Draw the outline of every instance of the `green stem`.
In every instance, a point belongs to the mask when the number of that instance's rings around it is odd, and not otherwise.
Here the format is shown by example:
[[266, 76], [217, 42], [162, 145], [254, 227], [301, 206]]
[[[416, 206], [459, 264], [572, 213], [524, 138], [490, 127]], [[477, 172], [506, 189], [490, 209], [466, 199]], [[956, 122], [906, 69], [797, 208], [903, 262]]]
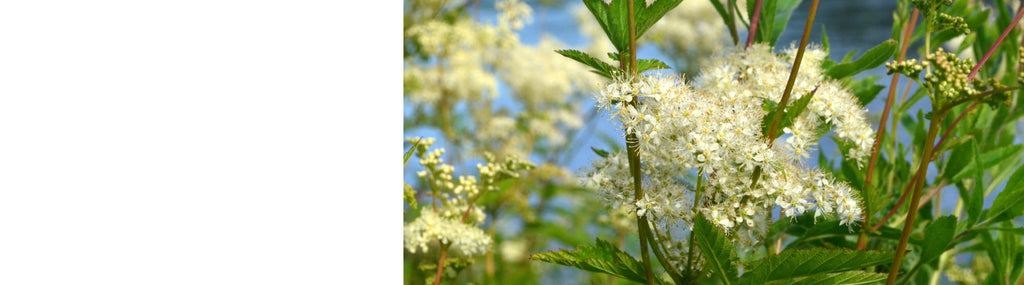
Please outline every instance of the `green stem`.
[[886, 285], [892, 285], [895, 283], [907, 245], [909, 238], [917, 212], [921, 194], [929, 163], [932, 156], [932, 151], [934, 142], [942, 122], [946, 114], [944, 111], [934, 111], [931, 120], [928, 133], [924, 143], [924, 148], [921, 154], [918, 173], [916, 177], [914, 189], [909, 206], [909, 210], [889, 273]]
[[661, 248], [661, 244], [654, 238], [655, 234], [651, 232], [651, 228], [647, 228], [648, 232], [646, 234], [652, 249], [656, 257], [662, 265], [666, 270], [670, 277], [678, 284], [683, 284], [683, 280], [680, 274], [676, 268], [672, 266]]
[[735, 10], [735, 6], [734, 2], [737, 0], [728, 0], [727, 4], [728, 14], [729, 18], [725, 20], [730, 33], [731, 38], [734, 46], [738, 44], [739, 39], [737, 30], [735, 22], [736, 15]]
[[[628, 14], [629, 50], [629, 61], [624, 61], [620, 60], [620, 67], [624, 72], [630, 76], [630, 80], [637, 80], [636, 41], [636, 30], [634, 1], [627, 1]], [[626, 138], [627, 150], [627, 154], [634, 186], [634, 200], [639, 201], [643, 196], [638, 143], [638, 139], [635, 134], [629, 133]], [[648, 243], [647, 233], [650, 232], [648, 223], [645, 216], [637, 215], [637, 220], [641, 250], [642, 263], [644, 267], [646, 280], [648, 284], [654, 284], [654, 276], [648, 251]], [[633, 100], [629, 103], [635, 108], [638, 100]]]
[[[634, 134], [627, 135], [627, 148], [630, 168], [633, 178], [635, 200], [637, 201], [643, 197], [639, 160], [638, 147], [638, 142]], [[641, 250], [642, 263], [643, 263], [648, 284], [653, 284], [653, 273], [651, 266], [650, 257], [648, 251], [648, 243], [647, 232], [649, 232], [646, 216], [637, 215], [637, 220]]]

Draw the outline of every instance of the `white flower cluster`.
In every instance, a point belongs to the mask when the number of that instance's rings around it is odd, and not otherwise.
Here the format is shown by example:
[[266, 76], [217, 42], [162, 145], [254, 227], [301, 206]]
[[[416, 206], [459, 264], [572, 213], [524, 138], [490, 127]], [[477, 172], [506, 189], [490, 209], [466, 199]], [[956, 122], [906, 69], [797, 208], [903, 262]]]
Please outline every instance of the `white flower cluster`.
[[434, 201], [421, 206], [420, 217], [405, 225], [405, 247], [414, 254], [418, 248], [427, 251], [428, 242], [437, 241], [446, 244], [469, 257], [485, 252], [492, 240], [476, 227], [484, 223], [486, 216], [481, 207], [474, 207], [473, 203], [483, 192], [499, 190], [495, 183], [505, 178], [519, 178], [519, 171], [532, 169], [533, 165], [514, 156], [507, 157], [502, 161], [498, 161], [493, 155], [485, 154], [486, 164], [476, 164], [480, 176], [459, 176], [457, 180], [453, 179], [454, 167], [445, 163], [441, 157], [444, 153], [444, 149], [428, 150], [436, 140], [432, 138], [416, 139], [411, 137], [408, 142], [419, 143], [415, 153], [421, 165], [426, 169], [417, 173], [428, 189], [428, 194]]
[[[844, 88], [840, 82], [826, 78], [820, 64], [828, 52], [811, 46], [805, 50], [800, 69], [790, 96], [790, 104], [806, 96], [813, 96], [807, 106], [807, 110], [795, 119], [793, 125], [782, 131], [793, 136], [786, 139], [787, 148], [799, 157], [808, 158], [820, 134], [817, 130], [822, 123], [832, 124], [836, 136], [853, 144], [846, 157], [861, 163], [869, 156], [874, 134], [866, 119], [865, 111], [852, 93]], [[772, 53], [769, 46], [759, 44], [751, 46], [747, 51], [734, 52], [715, 58], [696, 81], [701, 82], [713, 93], [732, 92], [749, 92], [753, 96], [763, 100], [778, 102], [781, 98], [791, 71], [791, 65], [795, 58], [796, 50], [793, 46], [780, 57]]]
[[[450, 21], [435, 19], [410, 24], [405, 36], [430, 60], [407, 58], [404, 74], [405, 94], [416, 110], [427, 116], [439, 116], [452, 110], [465, 110], [472, 123], [467, 126], [471, 134], [465, 142], [469, 146], [466, 152], [480, 154], [485, 151], [528, 156], [534, 144], [549, 150], [562, 147], [571, 139], [565, 136], [571, 130], [581, 128], [583, 123], [579, 116], [579, 105], [568, 103], [582, 101], [570, 99], [592, 93], [603, 80], [585, 68], [553, 51], [566, 45], [545, 35], [537, 45], [527, 45], [519, 42], [516, 32], [529, 22], [533, 13], [529, 5], [520, 0], [502, 0], [494, 4], [499, 12], [497, 24], [479, 23], [467, 18]], [[513, 97], [522, 108], [515, 111], [493, 103], [499, 95]], [[499, 81], [509, 88], [499, 94]]]
[[517, 0], [501, 0], [496, 3], [496, 7], [502, 12], [498, 16], [498, 23], [504, 27], [506, 31], [513, 31], [522, 29], [524, 25], [532, 20], [532, 9], [524, 2]]
[[450, 244], [450, 250], [460, 253], [468, 257], [478, 256], [487, 252], [492, 243], [492, 239], [481, 229], [474, 225], [463, 223], [458, 220], [444, 217], [436, 213], [427, 206], [420, 213], [420, 217], [404, 226], [404, 243], [407, 250], [412, 253], [416, 253], [421, 250], [427, 252], [430, 244], [439, 241], [446, 244]]
[[[507, 48], [502, 61], [497, 64], [500, 77], [512, 91], [512, 94], [523, 107], [518, 116], [519, 123], [527, 126], [526, 131], [530, 136], [537, 138], [546, 138], [550, 146], [560, 146], [565, 144], [568, 138], [564, 136], [566, 129], [578, 129], [584, 124], [577, 114], [579, 106], [565, 103], [579, 100], [568, 99], [593, 92], [602, 81], [600, 77], [581, 65], [553, 51], [565, 45], [552, 38], [546, 36], [535, 46], [515, 44]], [[498, 130], [485, 130], [487, 137], [505, 138], [491, 134], [500, 134]], [[505, 134], [515, 133], [510, 131]]]
[[461, 19], [450, 24], [440, 20], [434, 20], [415, 25], [408, 29], [406, 37], [415, 38], [424, 53], [444, 59], [443, 61], [432, 66], [406, 64], [404, 72], [404, 81], [407, 88], [412, 87], [407, 94], [414, 103], [436, 104], [444, 96], [449, 96], [453, 102], [461, 100], [477, 100], [494, 97], [497, 93], [497, 80], [487, 69], [487, 64], [492, 61], [484, 50], [497, 44], [500, 39], [497, 28], [478, 24], [468, 19]]
[[[740, 51], [717, 58], [698, 80], [702, 86], [688, 86], [682, 79], [670, 74], [647, 75], [630, 82], [618, 81], [610, 84], [596, 97], [598, 109], [607, 111], [626, 133], [635, 134], [639, 139], [639, 153], [642, 164], [644, 197], [635, 200], [626, 153], [621, 151], [595, 161], [585, 181], [598, 188], [611, 207], [630, 206], [640, 215], [648, 216], [653, 223], [668, 226], [692, 224], [695, 188], [693, 174], [702, 173], [702, 197], [696, 209], [726, 231], [738, 233], [735, 238], [744, 244], [752, 244], [760, 234], [773, 206], [779, 206], [790, 217], [815, 209], [815, 216], [835, 213], [843, 224], [852, 224], [861, 218], [859, 203], [854, 190], [816, 170], [804, 167], [799, 159], [817, 139], [815, 130], [823, 121], [835, 125], [837, 135], [846, 139], [866, 140], [870, 148], [871, 132], [855, 99], [837, 83], [823, 80], [819, 69], [807, 68], [810, 72], [820, 72], [817, 76], [801, 72], [793, 101], [817, 89], [807, 109], [789, 129], [792, 136], [785, 147], [770, 148], [762, 133], [761, 124], [768, 113], [762, 107], [764, 100], [779, 101], [788, 76], [789, 64], [784, 57], [775, 56], [764, 46], [756, 46], [745, 52]], [[810, 50], [805, 56], [805, 65], [812, 66], [825, 56], [824, 51]], [[861, 137], [861, 127], [866, 129], [866, 137]], [[759, 172], [757, 181], [753, 181], [755, 172]]]

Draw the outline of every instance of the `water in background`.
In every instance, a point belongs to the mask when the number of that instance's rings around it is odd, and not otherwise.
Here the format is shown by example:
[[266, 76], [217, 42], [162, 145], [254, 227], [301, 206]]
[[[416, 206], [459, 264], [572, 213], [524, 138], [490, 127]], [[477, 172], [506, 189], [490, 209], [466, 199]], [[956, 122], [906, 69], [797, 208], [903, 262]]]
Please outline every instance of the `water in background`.
[[[896, 0], [864, 0], [860, 1], [820, 1], [809, 43], [821, 44], [822, 27], [826, 28], [830, 46], [830, 58], [839, 62], [848, 52], [856, 52], [854, 59], [859, 57], [863, 52], [890, 38], [892, 34], [893, 13], [896, 8]], [[581, 1], [565, 1], [559, 5], [543, 7], [534, 1], [528, 1], [534, 10], [533, 21], [522, 29], [519, 34], [522, 42], [534, 46], [544, 34], [554, 37], [567, 44], [567, 48], [583, 48], [587, 41], [581, 33], [572, 12], [575, 5], [583, 6]], [[614, 138], [620, 138], [623, 134], [600, 113], [596, 119], [589, 123], [571, 142], [579, 149], [572, 151], [577, 154], [564, 166], [571, 170], [579, 170], [587, 166], [597, 156], [587, 149], [591, 146], [609, 149], [596, 133], [601, 132]], [[784, 48], [799, 42], [810, 6], [810, 1], [803, 1], [791, 17], [777, 45]], [[867, 76], [881, 76], [876, 84], [886, 86], [875, 99], [866, 106], [871, 127], [877, 126], [891, 78], [885, 75], [884, 66], [858, 74], [858, 79]], [[469, 10], [482, 22], [495, 24], [497, 13], [494, 8], [494, 0], [482, 0], [477, 11]], [[554, 276], [545, 276], [541, 283], [556, 284], [566, 280], [576, 280], [574, 270], [558, 270]], [[837, 146], [828, 138], [822, 138], [817, 149], [830, 159], [837, 157]], [[499, 97], [495, 105], [516, 108], [506, 88], [499, 84]], [[440, 131], [425, 129], [405, 129], [405, 136], [431, 136], [440, 138]], [[642, 58], [667, 58], [650, 46], [640, 48], [638, 55]], [[592, 99], [587, 99], [580, 116], [585, 118], [594, 111]], [[956, 199], [943, 199], [941, 207], [944, 212], [952, 212]], [[927, 99], [921, 99], [907, 114], [913, 114], [928, 105]], [[958, 193], [954, 187], [946, 186], [941, 194], [947, 197], [957, 197]], [[995, 192], [986, 198], [985, 207], [989, 207], [997, 194], [1006, 184], [998, 186]], [[520, 220], [502, 226], [515, 233], [521, 228]], [[410, 162], [405, 171], [406, 180], [416, 179], [408, 174], [414, 173], [409, 169], [419, 167]], [[899, 139], [909, 145], [910, 139], [906, 132], [900, 132]], [[908, 49], [907, 58], [917, 57], [915, 45]], [[937, 170], [933, 165], [929, 170], [929, 179], [933, 178]], [[571, 245], [548, 245], [553, 249]], [[542, 158], [532, 157], [531, 161], [542, 161]], [[551, 201], [555, 203], [572, 203], [569, 201]], [[900, 86], [907, 84], [905, 79], [900, 81]], [[816, 166], [817, 161], [812, 159], [809, 163]], [[1022, 143], [1019, 135], [1015, 143]], [[624, 138], [617, 145], [624, 146]], [[741, 40], [747, 36], [741, 32]], [[467, 169], [457, 165], [456, 169]], [[688, 1], [708, 1], [704, 0], [683, 0]], [[411, 111], [406, 107], [406, 115]], [[810, 157], [818, 157], [815, 152]]]
[[[895, 0], [864, 0], [860, 1], [820, 1], [809, 42], [820, 45], [823, 26], [827, 33], [830, 44], [830, 58], [839, 62], [847, 53], [855, 52], [855, 58], [859, 57], [863, 52], [891, 38], [892, 14], [896, 8]], [[579, 27], [572, 13], [574, 6], [583, 6], [581, 1], [567, 1], [554, 5], [539, 5], [534, 1], [528, 1], [534, 11], [533, 20], [518, 33], [523, 43], [533, 45], [539, 42], [542, 36], [552, 36], [567, 44], [566, 48], [584, 48], [588, 41], [579, 31]], [[592, 146], [605, 149], [611, 149], [599, 136], [622, 137], [621, 131], [600, 114], [571, 140], [578, 149], [570, 151], [575, 154], [565, 167], [570, 170], [579, 170], [586, 167], [595, 156], [588, 148]], [[793, 14], [777, 45], [784, 48], [799, 42], [810, 6], [810, 1], [803, 1]], [[873, 127], [877, 126], [891, 78], [885, 75], [884, 66], [860, 73], [857, 78], [868, 76], [882, 76], [876, 83], [885, 87], [875, 99], [866, 106], [870, 123]], [[468, 10], [481, 22], [495, 24], [497, 13], [494, 0], [482, 0], [476, 10]], [[833, 161], [838, 156], [837, 145], [828, 137], [821, 139], [817, 150]], [[404, 131], [406, 137], [429, 136], [438, 138], [440, 145], [444, 145], [439, 130], [418, 128]], [[499, 96], [494, 105], [509, 107], [513, 111], [517, 109], [506, 87], [499, 83]], [[651, 46], [642, 46], [637, 54], [642, 58], [667, 58]], [[585, 118], [593, 112], [593, 100], [588, 99], [583, 105], [580, 116]], [[953, 186], [948, 186], [940, 193], [951, 198], [958, 194]], [[927, 106], [927, 99], [922, 99], [907, 114], [916, 114], [917, 110]], [[943, 199], [942, 209], [953, 210], [955, 199]], [[910, 138], [905, 131], [898, 135], [902, 142], [909, 144]], [[916, 57], [916, 47], [912, 46], [908, 51], [907, 57]], [[985, 206], [989, 206], [996, 195], [988, 195]], [[932, 165], [928, 179], [932, 178], [938, 170]], [[417, 167], [411, 164], [406, 166], [406, 174], [413, 173], [408, 169]], [[817, 165], [816, 158], [808, 161], [812, 166]], [[531, 161], [543, 161], [538, 157], [532, 157]], [[746, 36], [742, 31], [739, 37], [743, 40]], [[405, 107], [405, 113], [409, 114], [412, 110]], [[811, 153], [812, 158], [817, 157], [817, 153]], [[456, 169], [467, 169], [457, 165]], [[416, 179], [409, 175], [405, 179]], [[901, 80], [901, 87], [907, 80]], [[624, 145], [624, 138], [618, 145]], [[683, 0], [688, 1], [707, 1], [703, 0]]]

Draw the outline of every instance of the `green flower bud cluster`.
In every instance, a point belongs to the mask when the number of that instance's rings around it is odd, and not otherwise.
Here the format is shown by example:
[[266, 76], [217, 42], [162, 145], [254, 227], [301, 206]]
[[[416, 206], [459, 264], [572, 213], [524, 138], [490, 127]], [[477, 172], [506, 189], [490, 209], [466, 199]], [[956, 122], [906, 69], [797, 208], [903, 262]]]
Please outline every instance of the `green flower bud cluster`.
[[995, 92], [994, 91], [1008, 87], [994, 78], [990, 78], [985, 80], [980, 80], [976, 79], [972, 82], [976, 90], [993, 90], [993, 93], [980, 98], [981, 102], [989, 105], [994, 109], [1003, 104], [1009, 104], [1011, 92], [1010, 90], [999, 92]]
[[954, 16], [940, 12], [932, 19], [932, 23], [935, 28], [935, 31], [940, 31], [950, 29], [959, 34], [966, 34], [970, 33], [970, 29], [969, 29], [967, 24], [963, 18]]
[[927, 15], [935, 11], [942, 6], [948, 6], [952, 4], [953, 0], [912, 0], [911, 3], [923, 13]]
[[909, 60], [887, 62], [886, 65], [887, 71], [887, 75], [890, 75], [894, 73], [897, 73], [905, 75], [911, 78], [917, 78], [920, 73], [923, 69], [923, 65], [918, 63], [917, 59], [907, 59]]
[[924, 63], [932, 68], [932, 72], [925, 76], [924, 86], [931, 89], [932, 99], [940, 106], [946, 103], [974, 95], [980, 93], [968, 82], [968, 76], [974, 65], [973, 60], [969, 59], [960, 59], [954, 54], [946, 52], [940, 47], [937, 51], [926, 56]]
[[[1024, 66], [1024, 46], [1023, 46], [1019, 48], [1018, 65], [1019, 66]], [[1018, 75], [1016, 80], [1018, 85], [1024, 85], [1024, 72], [1018, 72]]]

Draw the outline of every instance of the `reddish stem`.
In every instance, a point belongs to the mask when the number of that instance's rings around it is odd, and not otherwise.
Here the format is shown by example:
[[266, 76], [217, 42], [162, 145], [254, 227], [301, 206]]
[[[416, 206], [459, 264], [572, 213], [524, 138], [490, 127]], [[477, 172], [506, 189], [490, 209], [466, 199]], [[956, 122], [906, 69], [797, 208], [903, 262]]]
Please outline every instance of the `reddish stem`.
[[1014, 28], [1024, 15], [1024, 9], [1020, 9], [1011, 23], [1003, 32], [998, 39], [993, 45], [986, 53], [981, 60], [975, 67], [971, 72], [968, 77], [968, 81], [973, 79], [982, 66], [990, 57], [994, 52], [998, 46], [1002, 43], [1009, 33]]
[[442, 275], [445, 261], [448, 249], [448, 245], [447, 245], [442, 242], [441, 245], [441, 249], [440, 253], [439, 262], [435, 276], [435, 279], [433, 284], [436, 285], [440, 284], [441, 278], [442, 280]]
[[[917, 179], [919, 172], [914, 178], [904, 191], [897, 203], [889, 213], [878, 223], [873, 226], [873, 229], [876, 230], [890, 218], [899, 208], [905, 200], [906, 197], [912, 188], [914, 183]], [[947, 130], [940, 139], [936, 146], [933, 150], [931, 156], [934, 157], [936, 153], [946, 139], [954, 128], [958, 123], [977, 103], [977, 101], [967, 107], [967, 109], [958, 116]]]
[[913, 178], [906, 188], [895, 206], [890, 210], [886, 216], [882, 218], [879, 222], [872, 227], [873, 230], [878, 230], [887, 220], [891, 218], [904, 202], [906, 198], [909, 194], [912, 189], [913, 189], [914, 183], [917, 180], [921, 173], [921, 170], [915, 173]]
[[[1009, 33], [1016, 25], [1024, 15], [1024, 9], [1021, 9], [1016, 15], [1014, 20], [1003, 32], [999, 38], [986, 53], [981, 60], [976, 65], [968, 76], [968, 81], [972, 80], [983, 65], [991, 56], [999, 45], [1000, 45]], [[876, 230], [890, 218], [897, 211], [904, 201], [909, 192], [913, 187], [918, 175], [916, 174], [907, 187], [897, 203], [883, 219], [873, 226], [873, 229]], [[976, 106], [978, 102], [975, 102], [970, 105], [959, 115], [945, 132], [933, 150], [932, 156], [934, 156], [934, 152], [938, 150], [951, 132], [964, 116]]]
[[945, 186], [945, 181], [942, 181], [935, 189], [928, 194], [926, 196], [923, 200], [919, 202], [918, 207], [920, 209], [926, 203], [938, 194], [941, 189], [941, 188]]
[[756, 34], [762, 5], [762, 0], [756, 0], [753, 14], [750, 16], [751, 20], [745, 47], [748, 48], [752, 45]]
[[[874, 144], [873, 145], [869, 164], [864, 183], [865, 188], [870, 187], [874, 170], [878, 156], [882, 139], [885, 133], [885, 126], [898, 89], [899, 73], [894, 73], [889, 92], [879, 125]], [[916, 7], [912, 12], [908, 25], [904, 30], [901, 50], [897, 60], [902, 61], [905, 57], [912, 34], [916, 26], [919, 11]], [[862, 234], [859, 238], [857, 250], [862, 250], [866, 248], [867, 242], [867, 236]], [[862, 227], [866, 228], [870, 224], [870, 219], [871, 212], [867, 214], [862, 222]], [[898, 203], [899, 206], [906, 197], [907, 192], [906, 190]], [[877, 226], [873, 229], [877, 230]]]

